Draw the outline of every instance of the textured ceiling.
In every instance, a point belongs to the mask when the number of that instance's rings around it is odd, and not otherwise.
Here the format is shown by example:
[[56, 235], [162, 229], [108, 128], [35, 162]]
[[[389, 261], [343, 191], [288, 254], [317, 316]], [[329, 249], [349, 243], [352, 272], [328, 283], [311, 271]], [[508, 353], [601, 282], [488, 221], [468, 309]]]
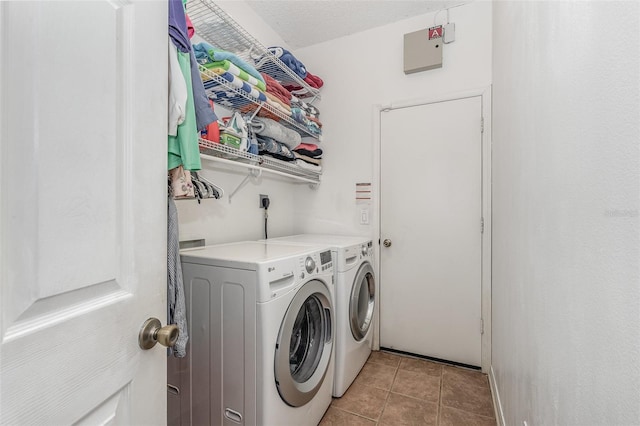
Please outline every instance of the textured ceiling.
[[[308, 46], [355, 33], [422, 14], [453, 7], [462, 4], [471, 2], [468, 0], [427, 0], [397, 1], [357, 0], [329, 1], [290, 0], [286, 1], [246, 1], [265, 22], [277, 32], [290, 47], [299, 48]], [[443, 23], [446, 17], [442, 17], [437, 23]]]

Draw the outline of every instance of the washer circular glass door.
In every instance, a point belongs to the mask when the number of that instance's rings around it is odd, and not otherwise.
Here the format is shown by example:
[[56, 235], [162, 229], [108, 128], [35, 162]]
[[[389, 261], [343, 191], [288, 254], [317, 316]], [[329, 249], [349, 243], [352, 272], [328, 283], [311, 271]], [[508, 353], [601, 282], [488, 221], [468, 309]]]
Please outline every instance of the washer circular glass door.
[[349, 309], [350, 326], [353, 337], [357, 341], [361, 341], [366, 335], [372, 323], [375, 304], [375, 285], [374, 272], [370, 263], [366, 262], [360, 266], [353, 284], [350, 298]]
[[289, 405], [295, 407], [304, 405], [314, 397], [323, 383], [329, 365], [333, 343], [333, 310], [330, 293], [326, 285], [320, 280], [311, 280], [303, 285], [294, 297], [289, 306], [282, 322], [277, 341], [275, 355], [275, 378], [278, 391], [282, 399]]

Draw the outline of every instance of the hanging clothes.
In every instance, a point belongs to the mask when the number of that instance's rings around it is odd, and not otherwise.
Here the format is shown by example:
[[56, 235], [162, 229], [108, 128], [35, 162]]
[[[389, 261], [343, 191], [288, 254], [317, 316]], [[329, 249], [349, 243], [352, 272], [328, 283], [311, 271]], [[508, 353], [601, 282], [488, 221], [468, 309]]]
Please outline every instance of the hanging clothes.
[[218, 118], [214, 112], [207, 97], [200, 73], [198, 69], [198, 64], [192, 49], [190, 52], [190, 60], [192, 84], [196, 119], [196, 126], [199, 131], [206, 129], [208, 125], [218, 120]]
[[187, 99], [185, 111], [185, 120], [178, 126], [176, 136], [168, 135], [168, 169], [172, 169], [181, 165], [187, 170], [201, 170], [201, 163], [198, 142], [198, 132], [196, 124], [195, 108], [194, 104], [191, 75], [190, 54], [178, 51], [177, 56], [181, 71], [187, 87]]
[[185, 295], [179, 248], [178, 211], [171, 195], [168, 199], [167, 269], [167, 281], [168, 323], [177, 325], [179, 330], [179, 336], [175, 345], [169, 351], [176, 357], [184, 357], [186, 354], [186, 346], [189, 338], [187, 325]]
[[[216, 122], [218, 118], [211, 107], [203, 85], [194, 52], [189, 38], [188, 21], [185, 11], [185, 2], [181, 0], [169, 0], [169, 35], [177, 51], [175, 52], [170, 49], [169, 64], [170, 79], [169, 86], [168, 168], [169, 170], [181, 165], [187, 170], [201, 170], [201, 165], [198, 141], [199, 131], [207, 128], [211, 123]], [[181, 108], [183, 99], [180, 84], [176, 81], [181, 73], [186, 86], [187, 96], [183, 114]], [[179, 67], [180, 73], [176, 72]]]
[[188, 95], [187, 94], [187, 86], [181, 70], [180, 65], [178, 60], [177, 49], [172, 42], [168, 42], [169, 56], [169, 60], [168, 75], [169, 79], [168, 92], [169, 99], [168, 112], [168, 135], [173, 136], [177, 136], [177, 127], [184, 122], [186, 116], [185, 112]]
[[191, 50], [191, 44], [189, 40], [184, 6], [182, 0], [168, 0], [169, 34], [175, 46], [182, 52], [186, 53]]

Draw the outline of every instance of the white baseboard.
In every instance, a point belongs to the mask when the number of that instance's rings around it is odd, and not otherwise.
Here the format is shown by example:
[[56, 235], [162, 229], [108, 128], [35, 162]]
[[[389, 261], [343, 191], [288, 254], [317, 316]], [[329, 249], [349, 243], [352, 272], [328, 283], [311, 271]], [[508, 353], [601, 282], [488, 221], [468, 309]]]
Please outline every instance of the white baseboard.
[[505, 426], [505, 420], [499, 393], [493, 367], [492, 365], [490, 369], [489, 380], [491, 388], [496, 420], [499, 426]]

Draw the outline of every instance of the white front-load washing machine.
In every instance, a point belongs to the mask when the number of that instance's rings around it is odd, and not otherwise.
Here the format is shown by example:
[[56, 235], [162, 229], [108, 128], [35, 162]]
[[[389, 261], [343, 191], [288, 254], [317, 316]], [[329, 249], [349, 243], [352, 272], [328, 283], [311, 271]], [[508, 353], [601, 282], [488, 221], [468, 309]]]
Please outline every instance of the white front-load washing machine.
[[338, 398], [343, 395], [354, 380], [366, 362], [371, 352], [373, 341], [373, 319], [376, 302], [375, 275], [373, 265], [374, 254], [372, 241], [364, 237], [341, 236], [313, 234], [300, 234], [291, 236], [270, 239], [266, 241], [288, 244], [317, 245], [326, 245], [331, 247], [336, 265], [334, 266], [335, 284], [336, 333], [335, 346], [335, 371], [333, 395]]
[[330, 248], [276, 244], [265, 242], [242, 242], [182, 250], [181, 255], [184, 278], [189, 336], [186, 357], [175, 364], [176, 371], [169, 370], [169, 378], [177, 382], [168, 384], [180, 401], [171, 405], [181, 414], [169, 413], [170, 420], [179, 417], [181, 425], [317, 425], [331, 402], [333, 379], [334, 316], [333, 297], [333, 264]]

